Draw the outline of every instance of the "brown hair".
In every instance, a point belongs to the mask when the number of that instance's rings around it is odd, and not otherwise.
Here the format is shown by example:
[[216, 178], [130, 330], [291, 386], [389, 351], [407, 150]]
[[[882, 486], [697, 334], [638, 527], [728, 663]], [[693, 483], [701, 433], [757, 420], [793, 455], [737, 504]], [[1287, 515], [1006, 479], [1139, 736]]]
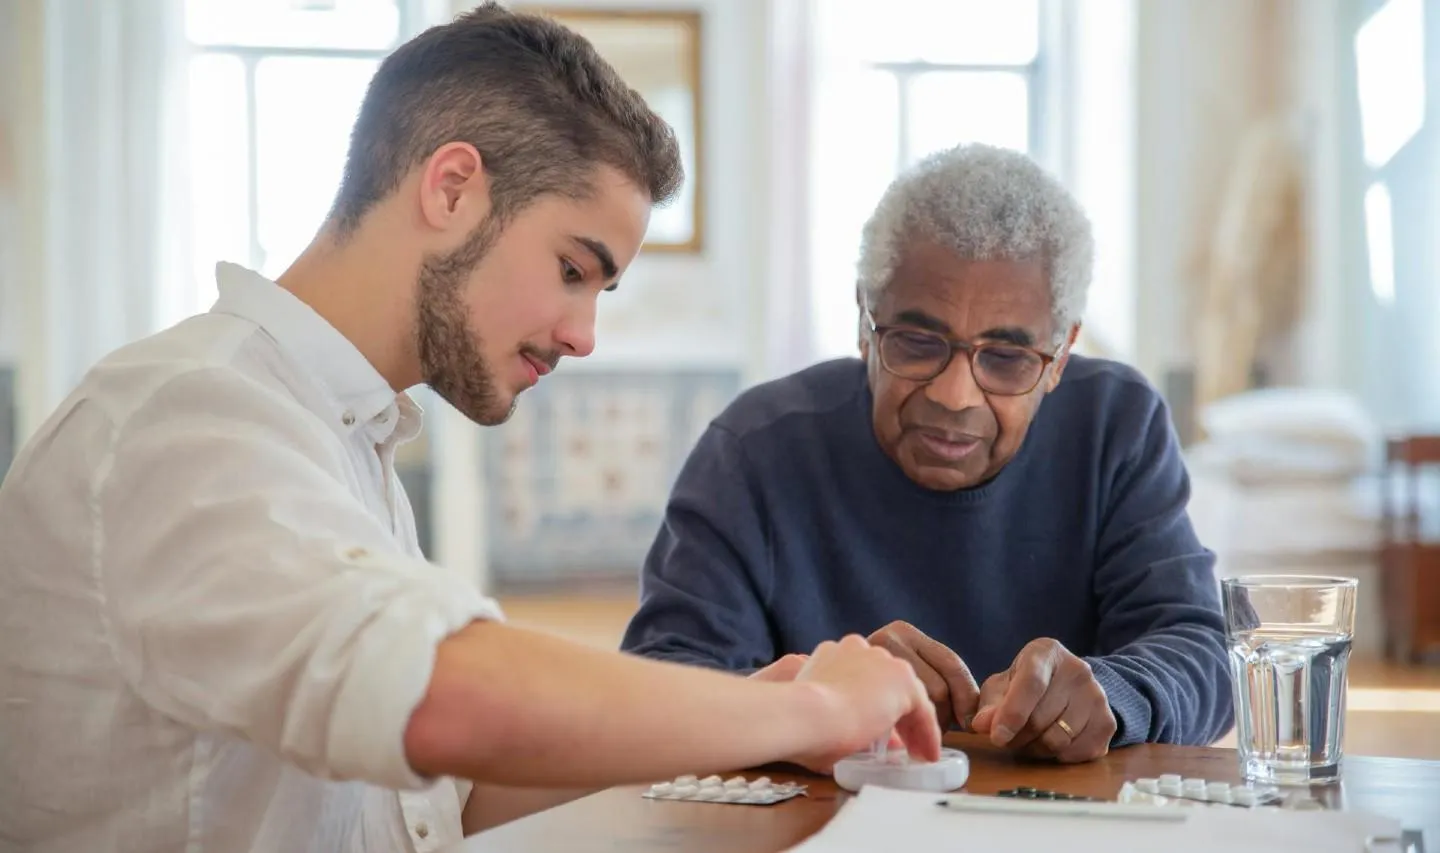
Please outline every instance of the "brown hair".
[[367, 211], [398, 186], [406, 174], [448, 142], [467, 141], [479, 151], [491, 183], [491, 200], [497, 220], [503, 223], [541, 195], [587, 196], [594, 167], [609, 164], [649, 194], [652, 204], [664, 204], [674, 197], [684, 176], [674, 132], [581, 36], [550, 19], [510, 11], [489, 1], [445, 25], [433, 27], [398, 48], [384, 60], [371, 81], [352, 132], [344, 174], [331, 216], [341, 235], [352, 231]]

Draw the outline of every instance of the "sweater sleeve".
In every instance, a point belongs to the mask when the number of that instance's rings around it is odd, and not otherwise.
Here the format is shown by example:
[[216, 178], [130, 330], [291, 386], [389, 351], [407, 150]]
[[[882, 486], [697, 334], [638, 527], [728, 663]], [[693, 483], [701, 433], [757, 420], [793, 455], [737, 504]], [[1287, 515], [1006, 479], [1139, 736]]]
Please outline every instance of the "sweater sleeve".
[[764, 602], [769, 586], [769, 552], [763, 509], [736, 437], [722, 426], [711, 425], [691, 452], [674, 485], [660, 529], [642, 568], [639, 606], [622, 640], [622, 650], [652, 658], [748, 673], [773, 661], [774, 649]]
[[1200, 544], [1187, 515], [1190, 483], [1164, 401], [1153, 390], [1143, 433], [1115, 471], [1099, 537], [1094, 591], [1100, 614], [1096, 656], [1087, 658], [1115, 713], [1119, 726], [1113, 742], [1116, 746], [1145, 742], [1206, 745], [1215, 741], [1233, 725], [1233, 707], [1213, 553]]

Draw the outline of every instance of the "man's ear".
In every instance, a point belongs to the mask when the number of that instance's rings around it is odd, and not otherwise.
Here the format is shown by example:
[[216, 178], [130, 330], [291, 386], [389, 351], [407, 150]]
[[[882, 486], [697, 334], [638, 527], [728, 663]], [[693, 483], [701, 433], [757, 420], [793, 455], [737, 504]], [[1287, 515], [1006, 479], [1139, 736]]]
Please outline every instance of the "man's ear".
[[1081, 323], [1074, 323], [1070, 329], [1066, 341], [1062, 347], [1059, 355], [1053, 364], [1047, 384], [1046, 393], [1052, 392], [1058, 386], [1081, 328]]
[[447, 231], [456, 230], [467, 235], [490, 214], [489, 183], [481, 155], [474, 146], [463, 142], [452, 142], [440, 147], [425, 161], [420, 175], [419, 198], [421, 215], [426, 224], [436, 230]]

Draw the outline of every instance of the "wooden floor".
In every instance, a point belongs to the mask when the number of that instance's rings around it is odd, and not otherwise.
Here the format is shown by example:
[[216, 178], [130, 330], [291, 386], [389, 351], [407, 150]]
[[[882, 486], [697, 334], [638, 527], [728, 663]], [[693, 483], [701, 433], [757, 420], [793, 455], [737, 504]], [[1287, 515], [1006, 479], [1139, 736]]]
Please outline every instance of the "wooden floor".
[[[1346, 729], [1346, 749], [1349, 754], [1440, 759], [1440, 667], [1419, 668], [1401, 667], [1378, 661], [1356, 659], [1351, 662]], [[505, 598], [501, 602], [511, 622], [565, 636], [576, 641], [604, 648], [616, 648], [635, 606], [634, 597], [580, 597], [530, 596]], [[1233, 745], [1229, 737], [1221, 744]]]

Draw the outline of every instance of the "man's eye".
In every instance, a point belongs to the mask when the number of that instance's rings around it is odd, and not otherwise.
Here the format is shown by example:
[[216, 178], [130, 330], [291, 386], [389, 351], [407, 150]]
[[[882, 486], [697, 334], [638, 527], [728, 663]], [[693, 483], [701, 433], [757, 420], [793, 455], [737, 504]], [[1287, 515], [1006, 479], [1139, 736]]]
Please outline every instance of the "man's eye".
[[582, 270], [574, 264], [561, 257], [562, 280], [566, 283], [574, 284], [582, 282], [584, 278], [584, 274]]

